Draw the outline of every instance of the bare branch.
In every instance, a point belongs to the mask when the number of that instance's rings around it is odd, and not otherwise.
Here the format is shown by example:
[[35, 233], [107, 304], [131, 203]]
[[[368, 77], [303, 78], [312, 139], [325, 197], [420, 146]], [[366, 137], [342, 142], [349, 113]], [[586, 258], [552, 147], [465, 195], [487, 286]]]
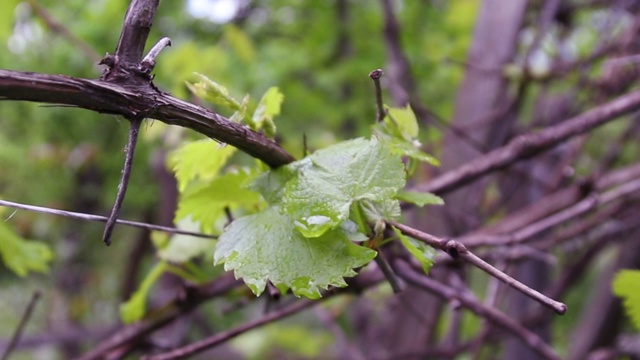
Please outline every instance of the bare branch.
[[138, 65], [141, 61], [143, 52], [157, 8], [159, 4], [159, 0], [132, 0], [126, 13], [120, 38], [115, 53], [118, 61]]
[[517, 161], [529, 158], [572, 137], [589, 131], [596, 127], [627, 113], [637, 110], [640, 106], [640, 91], [635, 91], [611, 101], [565, 121], [558, 125], [549, 127], [537, 133], [532, 133], [521, 135], [515, 138], [508, 144], [455, 169], [441, 175], [422, 185], [417, 186], [414, 190], [425, 192], [432, 192], [440, 194], [446, 193], [496, 170], [509, 166]]
[[468, 292], [460, 292], [425, 276], [418, 274], [410, 268], [410, 266], [402, 261], [398, 261], [393, 264], [397, 267], [398, 274], [405, 280], [411, 284], [424, 289], [435, 295], [448, 300], [455, 300], [478, 315], [483, 317], [495, 324], [504, 328], [514, 335], [520, 338], [529, 346], [541, 355], [546, 359], [561, 359], [561, 357], [545, 342], [537, 335], [522, 326], [506, 315], [491, 307], [484, 305], [476, 299]]
[[17, 328], [16, 329], [11, 339], [11, 340], [7, 346], [1, 359], [3, 360], [7, 360], [15, 347], [19, 341], [22, 335], [25, 326], [29, 320], [32, 314], [34, 308], [41, 296], [40, 291], [35, 291], [32, 296], [31, 300], [30, 300]]
[[[107, 222], [108, 218], [103, 216], [80, 213], [44, 207], [23, 204], [4, 200], [0, 200], [0, 206], [3, 206], [30, 211], [68, 217], [87, 221], [102, 222]], [[217, 236], [213, 235], [192, 232], [174, 228], [150, 224], [132, 221], [115, 219], [117, 224], [118, 224], [158, 231], [176, 234], [186, 235], [203, 238], [217, 238]]]
[[454, 240], [442, 239], [402, 224], [395, 222], [388, 222], [388, 224], [395, 227], [405, 234], [423, 242], [435, 248], [442, 250], [454, 258], [460, 258], [474, 265], [494, 277], [500, 280], [533, 299], [550, 308], [559, 314], [563, 314], [567, 311], [567, 306], [560, 302], [556, 301], [533, 289], [515, 279], [494, 267], [478, 257], [470, 251], [462, 244]]
[[231, 122], [224, 117], [207, 109], [187, 102], [158, 91], [150, 86], [135, 84], [127, 86], [101, 81], [73, 78], [64, 76], [13, 71], [0, 69], [0, 100], [22, 100], [55, 104], [70, 105], [102, 113], [119, 114], [129, 119], [139, 117], [155, 119], [173, 125], [177, 125], [189, 128], [209, 137], [231, 145], [264, 162], [272, 167], [277, 167], [296, 160], [274, 142], [265, 136], [237, 123]]

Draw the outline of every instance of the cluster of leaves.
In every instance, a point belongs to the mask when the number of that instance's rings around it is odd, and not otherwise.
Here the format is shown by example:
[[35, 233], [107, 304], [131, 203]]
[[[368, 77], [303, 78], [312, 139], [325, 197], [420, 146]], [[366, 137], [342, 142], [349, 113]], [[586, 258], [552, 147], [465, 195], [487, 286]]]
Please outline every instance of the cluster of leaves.
[[[134, 321], [144, 314], [144, 300], [153, 283], [163, 271], [172, 271], [193, 281], [200, 279], [188, 265], [193, 258], [214, 253], [214, 264], [223, 264], [226, 271], [234, 270], [236, 278], [242, 278], [255, 295], [261, 295], [269, 282], [284, 293], [290, 290], [294, 295], [314, 299], [320, 297], [322, 288], [347, 286], [344, 278], [356, 275], [356, 269], [364, 266], [377, 256], [376, 248], [384, 239], [385, 220], [396, 220], [401, 216], [399, 199], [420, 205], [441, 204], [442, 200], [431, 194], [413, 193], [402, 190], [415, 161], [427, 161], [437, 166], [437, 160], [419, 149], [417, 120], [409, 107], [401, 109], [389, 109], [385, 120], [373, 126], [373, 135], [370, 139], [358, 138], [342, 142], [320, 150], [278, 169], [268, 169], [260, 162], [250, 167], [229, 164], [237, 149], [208, 140], [190, 142], [170, 155], [169, 163], [178, 180], [180, 197], [176, 218], [177, 226], [220, 236], [216, 241], [178, 235], [168, 238], [155, 233], [154, 240], [162, 262], [151, 270], [136, 294], [121, 308], [124, 321]], [[270, 88], [254, 108], [248, 95], [240, 102], [230, 95], [226, 88], [199, 74], [200, 82], [187, 85], [197, 96], [233, 112], [229, 119], [271, 136], [275, 134], [274, 117], [279, 114], [283, 96], [276, 88]], [[403, 244], [415, 255], [428, 271], [432, 260], [432, 250], [420, 243], [399, 234]], [[227, 214], [245, 215], [230, 223]], [[187, 265], [180, 267], [171, 264]]]

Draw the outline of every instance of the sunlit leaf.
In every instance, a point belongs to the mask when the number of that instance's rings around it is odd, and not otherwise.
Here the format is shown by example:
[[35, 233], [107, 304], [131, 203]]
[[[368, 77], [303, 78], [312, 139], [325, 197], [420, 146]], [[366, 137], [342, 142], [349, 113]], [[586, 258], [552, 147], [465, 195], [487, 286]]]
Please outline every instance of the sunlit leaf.
[[224, 146], [212, 140], [207, 139], [188, 143], [179, 149], [171, 153], [168, 159], [168, 163], [174, 172], [178, 182], [179, 191], [184, 191], [188, 183], [192, 180], [197, 178], [205, 180], [214, 178], [232, 155], [236, 152], [236, 148], [229, 146]]
[[637, 330], [640, 331], [640, 270], [622, 270], [616, 274], [612, 285], [614, 294], [622, 298], [623, 300], [625, 309], [629, 318]]
[[224, 213], [225, 207], [244, 204], [244, 205], [255, 204], [259, 202], [260, 198], [259, 194], [249, 189], [248, 186], [256, 176], [256, 172], [245, 169], [241, 169], [237, 171], [227, 173], [201, 186], [195, 187], [183, 193], [178, 204], [178, 208], [176, 212], [176, 219], [182, 219], [188, 217], [201, 224], [203, 230], [208, 232], [212, 230], [215, 223]]

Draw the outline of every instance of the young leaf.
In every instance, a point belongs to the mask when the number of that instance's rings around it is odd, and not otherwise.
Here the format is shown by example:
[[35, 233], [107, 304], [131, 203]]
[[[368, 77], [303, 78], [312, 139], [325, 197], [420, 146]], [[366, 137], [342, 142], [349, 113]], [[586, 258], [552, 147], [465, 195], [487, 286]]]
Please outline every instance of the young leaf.
[[615, 277], [612, 285], [614, 294], [619, 297], [623, 298], [625, 308], [628, 315], [636, 329], [640, 331], [640, 270], [621, 270]]
[[334, 228], [348, 218], [350, 206], [353, 202], [363, 200], [380, 201], [392, 198], [405, 184], [404, 166], [402, 161], [374, 138], [370, 140], [360, 138], [343, 142], [319, 151], [291, 165], [297, 174], [285, 185], [283, 209], [294, 218], [297, 229], [306, 237], [317, 237]]
[[439, 166], [439, 161], [432, 156], [420, 150], [421, 144], [417, 139], [418, 133], [418, 124], [414, 113], [410, 106], [403, 108], [387, 108], [387, 115], [382, 122], [378, 123], [373, 126], [373, 134], [382, 142], [388, 145], [393, 152], [399, 155], [409, 157], [416, 160], [429, 163], [435, 166]]
[[194, 73], [201, 79], [198, 83], [192, 84], [186, 83], [187, 87], [197, 96], [214, 104], [223, 106], [237, 111], [241, 108], [241, 104], [236, 99], [229, 95], [228, 91], [225, 87], [203, 75], [198, 73]]
[[204, 231], [211, 231], [217, 219], [224, 214], [224, 208], [242, 204], [246, 205], [259, 203], [260, 199], [259, 194], [246, 188], [257, 175], [254, 171], [245, 169], [235, 172], [231, 172], [217, 178], [205, 185], [187, 191], [181, 196], [176, 213], [176, 219], [183, 219], [190, 215], [192, 220], [196, 221], [200, 223]]
[[29, 272], [34, 271], [44, 273], [49, 270], [48, 264], [53, 258], [53, 253], [47, 245], [43, 243], [35, 241], [23, 239], [16, 234], [5, 224], [0, 221], [0, 254], [6, 267], [21, 277], [27, 276]]
[[418, 125], [416, 117], [409, 104], [405, 108], [387, 108], [387, 116], [391, 118], [395, 124], [400, 134], [404, 137], [408, 139], [413, 139], [418, 137]]
[[146, 311], [146, 301], [148, 293], [153, 285], [167, 269], [168, 264], [162, 260], [154, 266], [147, 275], [140, 285], [140, 286], [127, 302], [120, 305], [120, 315], [122, 320], [125, 324], [129, 324], [139, 320], [143, 317]]
[[346, 287], [343, 277], [357, 275], [353, 269], [365, 265], [375, 257], [376, 251], [351, 243], [348, 239], [358, 235], [349, 233], [347, 229], [339, 228], [328, 231], [319, 238], [310, 239], [303, 236], [293, 227], [293, 221], [286, 213], [282, 213], [277, 206], [273, 206], [260, 213], [243, 217], [234, 221], [221, 236], [215, 251], [214, 260], [216, 264], [224, 262], [224, 270], [234, 270], [236, 278], [241, 278], [257, 296], [263, 292], [268, 280], [272, 283], [283, 293], [290, 288], [295, 295], [315, 299], [321, 296], [319, 288], [325, 289], [329, 286]]
[[224, 146], [212, 140], [207, 139], [191, 142], [182, 147], [171, 154], [168, 159], [168, 163], [174, 172], [178, 181], [179, 189], [182, 193], [190, 181], [196, 178], [207, 179], [211, 179], [215, 177], [228, 160], [235, 152], [236, 148], [229, 146]]
[[393, 227], [393, 229], [397, 236], [408, 251], [419, 261], [423, 268], [423, 269], [427, 275], [435, 261], [436, 251], [431, 247], [422, 242], [416, 240], [401, 233], [397, 228]]
[[434, 194], [430, 193], [417, 192], [409, 191], [404, 191], [400, 190], [396, 196], [398, 200], [414, 204], [420, 207], [427, 205], [444, 205], [444, 200], [438, 196]]
[[256, 131], [264, 127], [266, 135], [272, 137], [275, 133], [276, 128], [273, 120], [275, 116], [280, 115], [281, 107], [284, 97], [277, 87], [271, 87], [265, 92], [252, 116], [252, 125]]

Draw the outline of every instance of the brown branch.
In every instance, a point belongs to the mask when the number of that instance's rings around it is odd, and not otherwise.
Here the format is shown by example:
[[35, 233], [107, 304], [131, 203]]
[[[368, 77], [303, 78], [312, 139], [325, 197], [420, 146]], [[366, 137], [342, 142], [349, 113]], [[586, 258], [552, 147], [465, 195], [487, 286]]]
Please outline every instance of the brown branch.
[[424, 192], [432, 192], [440, 194], [446, 193], [475, 180], [493, 171], [504, 168], [520, 160], [527, 159], [560, 143], [574, 136], [585, 133], [622, 115], [640, 108], [640, 91], [635, 91], [611, 101], [565, 121], [559, 125], [548, 127], [537, 133], [532, 133], [521, 135], [515, 138], [508, 144], [453, 170], [443, 174], [422, 185], [418, 185], [414, 190]]
[[423, 289], [441, 298], [451, 301], [456, 301], [476, 314], [505, 329], [510, 333], [520, 338], [530, 347], [541, 355], [546, 359], [561, 359], [559, 355], [543, 340], [537, 335], [516, 322], [510, 317], [494, 308], [484, 305], [468, 292], [461, 292], [422, 275], [417, 274], [409, 265], [402, 261], [398, 261], [394, 263], [398, 273], [404, 280], [413, 285]]
[[124, 85], [100, 81], [75, 78], [65, 76], [13, 71], [0, 69], [0, 100], [21, 100], [74, 106], [102, 113], [117, 114], [130, 118], [141, 117], [155, 119], [170, 124], [189, 128], [211, 138], [231, 145], [264, 162], [273, 168], [287, 164], [295, 160], [292, 156], [267, 137], [240, 124], [231, 122], [224, 117], [205, 108], [189, 103], [157, 90], [150, 86], [131, 84]]
[[159, 2], [159, 0], [132, 0], [126, 13], [122, 30], [115, 54], [119, 61], [138, 65], [141, 62], [144, 49]]
[[455, 259], [461, 259], [472, 264], [494, 277], [498, 279], [531, 298], [553, 310], [559, 314], [564, 314], [567, 309], [566, 305], [552, 299], [511, 277], [478, 257], [470, 251], [461, 243], [453, 240], [440, 238], [399, 223], [390, 221], [388, 224], [397, 228], [404, 234], [424, 242], [430, 246], [445, 252]]

